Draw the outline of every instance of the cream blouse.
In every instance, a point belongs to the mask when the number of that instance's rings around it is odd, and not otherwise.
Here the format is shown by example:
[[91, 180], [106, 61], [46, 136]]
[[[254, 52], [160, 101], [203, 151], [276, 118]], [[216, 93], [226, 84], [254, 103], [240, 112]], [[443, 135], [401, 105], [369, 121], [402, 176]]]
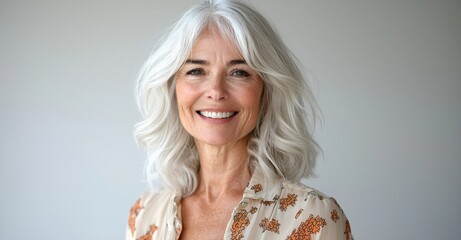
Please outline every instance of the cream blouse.
[[[249, 239], [253, 240], [266, 239], [276, 240], [280, 239], [301, 240], [353, 240], [349, 223], [343, 211], [334, 198], [328, 196], [316, 190], [299, 183], [295, 183], [280, 179], [279, 181], [266, 181], [264, 176], [258, 167], [256, 167], [249, 184], [245, 190], [241, 201], [235, 208], [226, 227], [224, 238], [232, 240]], [[126, 240], [169, 240], [178, 239], [182, 231], [181, 214], [181, 197], [177, 194], [167, 191], [144, 193], [131, 209], [126, 234]]]

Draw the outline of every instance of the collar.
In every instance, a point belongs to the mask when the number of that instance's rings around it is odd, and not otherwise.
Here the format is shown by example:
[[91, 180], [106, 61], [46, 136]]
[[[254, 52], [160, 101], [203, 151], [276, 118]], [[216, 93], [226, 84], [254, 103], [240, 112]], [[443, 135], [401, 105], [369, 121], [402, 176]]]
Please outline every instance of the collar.
[[258, 163], [254, 169], [253, 174], [248, 185], [244, 191], [243, 197], [246, 198], [257, 199], [255, 200], [273, 201], [279, 199], [281, 194], [282, 186], [282, 182], [283, 180], [279, 177], [275, 179], [269, 179], [264, 173]]
[[[280, 176], [273, 179], [266, 176], [265, 175], [259, 164], [255, 164], [254, 170], [251, 178], [248, 184], [243, 193], [243, 198], [248, 198], [257, 200], [270, 201], [279, 200], [283, 186], [283, 180]], [[179, 191], [172, 194], [172, 200], [175, 204], [175, 207], [180, 205], [182, 197]]]

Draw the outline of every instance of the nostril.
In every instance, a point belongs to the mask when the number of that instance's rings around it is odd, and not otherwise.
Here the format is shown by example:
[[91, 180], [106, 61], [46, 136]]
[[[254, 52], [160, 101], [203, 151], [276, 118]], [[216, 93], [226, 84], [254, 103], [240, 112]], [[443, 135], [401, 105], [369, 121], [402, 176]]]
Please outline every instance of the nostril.
[[221, 88], [222, 89], [213, 88], [215, 89], [210, 89], [210, 90], [207, 94], [207, 98], [210, 99], [218, 101], [221, 100], [227, 99], [228, 95], [226, 91], [225, 90]]

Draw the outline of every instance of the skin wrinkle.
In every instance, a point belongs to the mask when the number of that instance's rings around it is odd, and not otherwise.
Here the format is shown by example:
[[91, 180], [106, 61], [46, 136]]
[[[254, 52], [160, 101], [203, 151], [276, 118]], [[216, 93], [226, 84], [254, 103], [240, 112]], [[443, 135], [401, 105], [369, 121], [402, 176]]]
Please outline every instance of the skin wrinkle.
[[[255, 127], [260, 110], [260, 105], [264, 84], [258, 73], [247, 65], [236, 46], [215, 33], [211, 34], [207, 30], [201, 34], [193, 48], [191, 54], [176, 75], [176, 95], [180, 119], [185, 129], [194, 139], [200, 159], [199, 181], [198, 188], [195, 194], [204, 194], [206, 202], [210, 203], [218, 199], [227, 192], [242, 192], [250, 177], [248, 166], [248, 155], [247, 150], [250, 134]], [[217, 124], [209, 123], [200, 116], [197, 111], [215, 109], [219, 111], [237, 111], [238, 113], [230, 118], [230, 121]]]
[[[212, 236], [222, 236], [230, 215], [239, 201], [251, 177], [249, 166], [248, 145], [251, 133], [255, 128], [260, 113], [261, 101], [264, 84], [258, 73], [247, 65], [238, 49], [235, 45], [224, 39], [218, 34], [205, 31], [200, 36], [194, 46], [191, 53], [176, 75], [176, 98], [180, 120], [185, 130], [193, 137], [198, 154], [200, 163], [198, 174], [198, 186], [195, 192], [189, 196], [182, 199], [184, 227], [181, 237], [188, 238], [197, 238], [203, 232], [197, 231], [203, 228]], [[199, 114], [197, 111], [238, 112], [229, 118], [219, 119], [207, 118]]]

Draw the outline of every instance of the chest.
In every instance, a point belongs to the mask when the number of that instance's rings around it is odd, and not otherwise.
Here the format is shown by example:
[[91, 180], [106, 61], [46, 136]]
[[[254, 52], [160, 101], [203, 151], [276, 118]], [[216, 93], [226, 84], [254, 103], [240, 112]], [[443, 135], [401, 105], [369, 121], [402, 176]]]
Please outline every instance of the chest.
[[186, 202], [183, 203], [181, 208], [182, 224], [183, 228], [181, 234], [180, 239], [222, 239], [225, 234], [226, 228], [232, 218], [231, 216], [234, 209], [238, 202], [233, 201], [231, 202], [223, 202], [217, 205], [211, 206], [203, 204], [190, 204]]

